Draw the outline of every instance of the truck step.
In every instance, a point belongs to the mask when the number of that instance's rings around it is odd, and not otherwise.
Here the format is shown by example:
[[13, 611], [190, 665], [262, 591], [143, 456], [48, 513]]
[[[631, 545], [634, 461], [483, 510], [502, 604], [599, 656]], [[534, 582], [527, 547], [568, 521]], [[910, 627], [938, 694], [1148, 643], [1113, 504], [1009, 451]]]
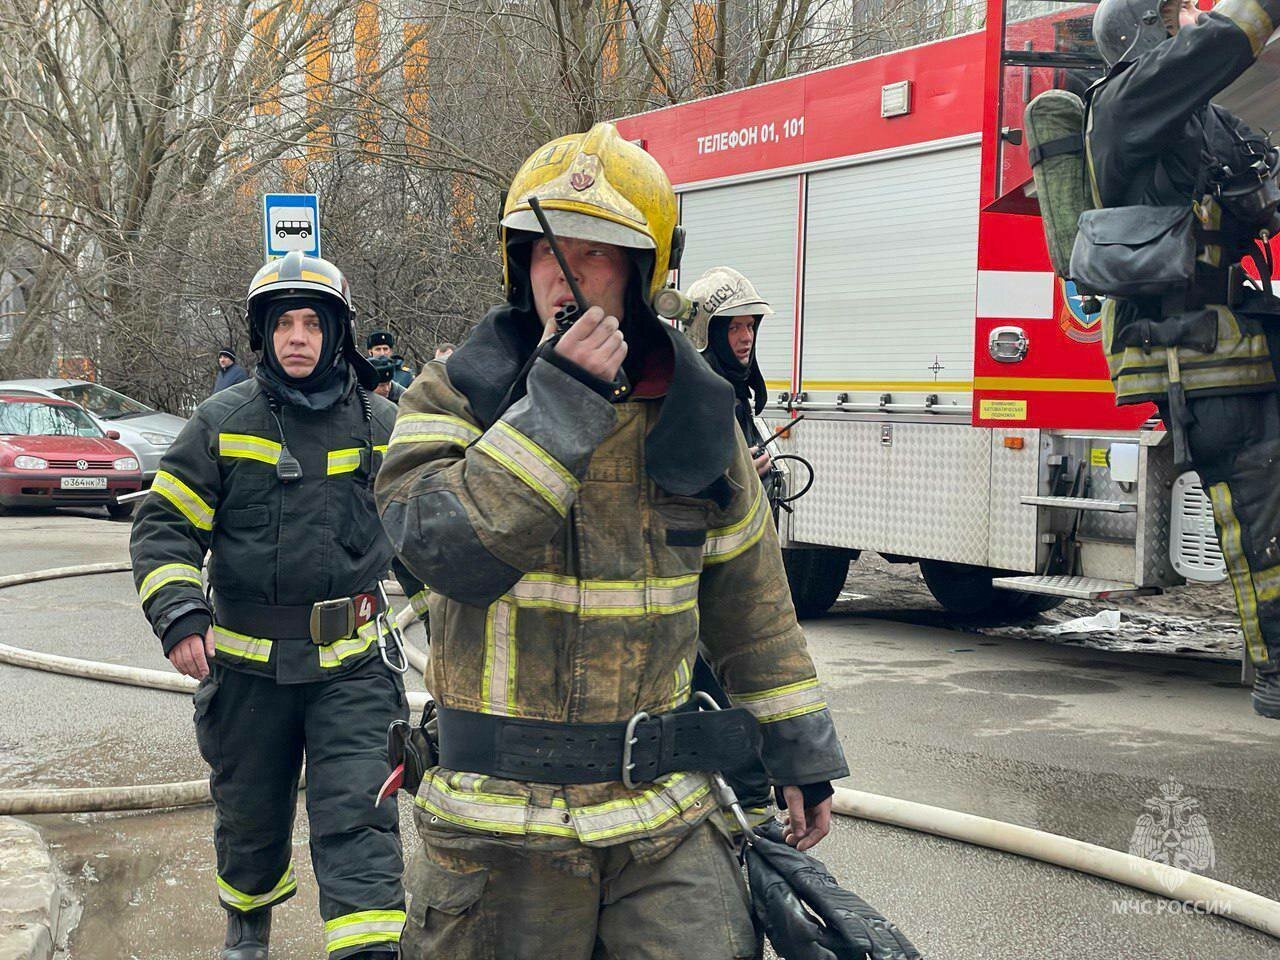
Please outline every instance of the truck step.
[[1064, 496], [1025, 496], [1021, 498], [1021, 504], [1046, 507], [1053, 509], [1064, 509], [1120, 513], [1136, 513], [1136, 504], [1109, 500]]
[[1023, 593], [1044, 594], [1092, 600], [1126, 596], [1140, 596], [1157, 594], [1162, 591], [1154, 587], [1139, 587], [1132, 583], [1079, 576], [1054, 576], [1033, 575], [995, 578], [992, 582], [995, 587]]

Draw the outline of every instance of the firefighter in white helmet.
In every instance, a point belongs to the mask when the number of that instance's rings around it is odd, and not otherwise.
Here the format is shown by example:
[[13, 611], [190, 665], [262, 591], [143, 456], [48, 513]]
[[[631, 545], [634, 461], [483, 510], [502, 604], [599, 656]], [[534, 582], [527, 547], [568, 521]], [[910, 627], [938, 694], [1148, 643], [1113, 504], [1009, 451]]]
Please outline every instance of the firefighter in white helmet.
[[690, 338], [702, 351], [702, 356], [715, 371], [732, 385], [735, 395], [735, 418], [751, 451], [754, 466], [759, 476], [766, 477], [772, 466], [770, 454], [759, 446], [763, 441], [753, 420], [763, 409], [767, 400], [767, 388], [756, 357], [756, 345], [761, 321], [775, 312], [743, 274], [729, 267], [719, 266], [710, 269], [690, 286], [687, 295], [698, 311], [689, 329]]
[[[732, 427], [732, 393], [679, 332], [659, 320], [651, 306], [680, 250], [675, 194], [657, 161], [606, 124], [541, 146], [515, 176], [501, 221], [508, 293], [445, 364], [430, 363], [405, 395], [376, 492], [383, 521], [403, 561], [431, 586], [432, 643], [427, 681], [437, 700], [439, 759], [417, 785], [415, 814], [422, 845], [406, 876], [412, 902], [402, 943], [406, 959], [490, 960], [498, 955], [586, 960], [593, 957], [725, 960], [758, 955], [746, 892], [708, 772], [762, 762], [791, 814], [790, 841], [804, 850], [829, 830], [831, 781], [848, 770], [791, 605], [775, 529], [745, 446]], [[724, 711], [699, 711], [691, 689], [700, 638], [734, 703]], [[528, 200], [537, 197], [563, 248], [568, 274], [562, 272]], [[575, 298], [570, 278], [590, 304], [562, 334], [556, 316]]]

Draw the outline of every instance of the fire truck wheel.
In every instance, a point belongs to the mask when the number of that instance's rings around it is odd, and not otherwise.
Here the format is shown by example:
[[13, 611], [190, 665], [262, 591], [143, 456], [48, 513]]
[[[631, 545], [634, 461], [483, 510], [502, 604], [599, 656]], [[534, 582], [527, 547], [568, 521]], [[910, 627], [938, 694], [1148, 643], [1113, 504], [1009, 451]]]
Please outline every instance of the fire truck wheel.
[[1065, 597], [1049, 595], [1024, 593], [1020, 594], [1014, 593], [1013, 598], [1013, 610], [1018, 614], [1028, 617], [1054, 609], [1066, 601]]
[[798, 617], [803, 619], [821, 616], [836, 602], [847, 578], [849, 564], [858, 557], [859, 552], [833, 548], [785, 548], [782, 552], [792, 598]]
[[1057, 597], [1017, 593], [996, 588], [991, 581], [996, 577], [1006, 575], [1004, 571], [978, 566], [932, 560], [920, 560], [920, 567], [923, 578], [934, 598], [951, 613], [969, 619], [996, 622], [1012, 622], [1026, 619], [1059, 605], [1064, 598]]

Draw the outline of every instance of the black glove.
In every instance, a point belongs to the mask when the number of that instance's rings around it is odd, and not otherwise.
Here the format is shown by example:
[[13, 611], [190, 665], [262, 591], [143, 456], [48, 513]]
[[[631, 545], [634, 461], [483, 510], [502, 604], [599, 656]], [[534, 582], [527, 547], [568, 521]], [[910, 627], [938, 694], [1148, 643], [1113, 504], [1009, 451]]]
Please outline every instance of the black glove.
[[920, 953], [898, 928], [852, 892], [841, 888], [822, 862], [785, 844], [781, 825], [773, 821], [756, 829], [757, 841], [744, 849], [754, 916], [758, 931], [764, 933], [782, 960], [923, 960]]

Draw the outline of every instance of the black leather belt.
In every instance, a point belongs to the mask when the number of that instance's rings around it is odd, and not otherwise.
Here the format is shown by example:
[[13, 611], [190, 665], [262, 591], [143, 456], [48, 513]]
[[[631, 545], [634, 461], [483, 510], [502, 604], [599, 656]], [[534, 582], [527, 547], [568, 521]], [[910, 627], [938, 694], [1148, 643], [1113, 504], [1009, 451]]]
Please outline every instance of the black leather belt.
[[498, 716], [438, 707], [439, 764], [448, 769], [513, 780], [565, 785], [622, 781], [630, 786], [679, 771], [732, 771], [759, 762], [760, 736], [757, 720], [743, 707], [703, 712], [693, 702], [675, 711], [652, 716], [640, 712], [629, 722], [597, 723], [567, 723]]
[[[226, 629], [251, 636], [275, 640], [312, 639], [312, 616], [317, 607], [336, 602], [330, 601], [293, 605], [262, 604], [228, 597], [214, 590], [213, 599], [216, 623]], [[374, 600], [373, 616], [385, 609], [376, 586], [365, 592], [372, 595]], [[331, 632], [339, 634], [324, 641], [331, 642], [349, 635], [337, 628]], [[346, 623], [345, 610], [340, 618]]]

